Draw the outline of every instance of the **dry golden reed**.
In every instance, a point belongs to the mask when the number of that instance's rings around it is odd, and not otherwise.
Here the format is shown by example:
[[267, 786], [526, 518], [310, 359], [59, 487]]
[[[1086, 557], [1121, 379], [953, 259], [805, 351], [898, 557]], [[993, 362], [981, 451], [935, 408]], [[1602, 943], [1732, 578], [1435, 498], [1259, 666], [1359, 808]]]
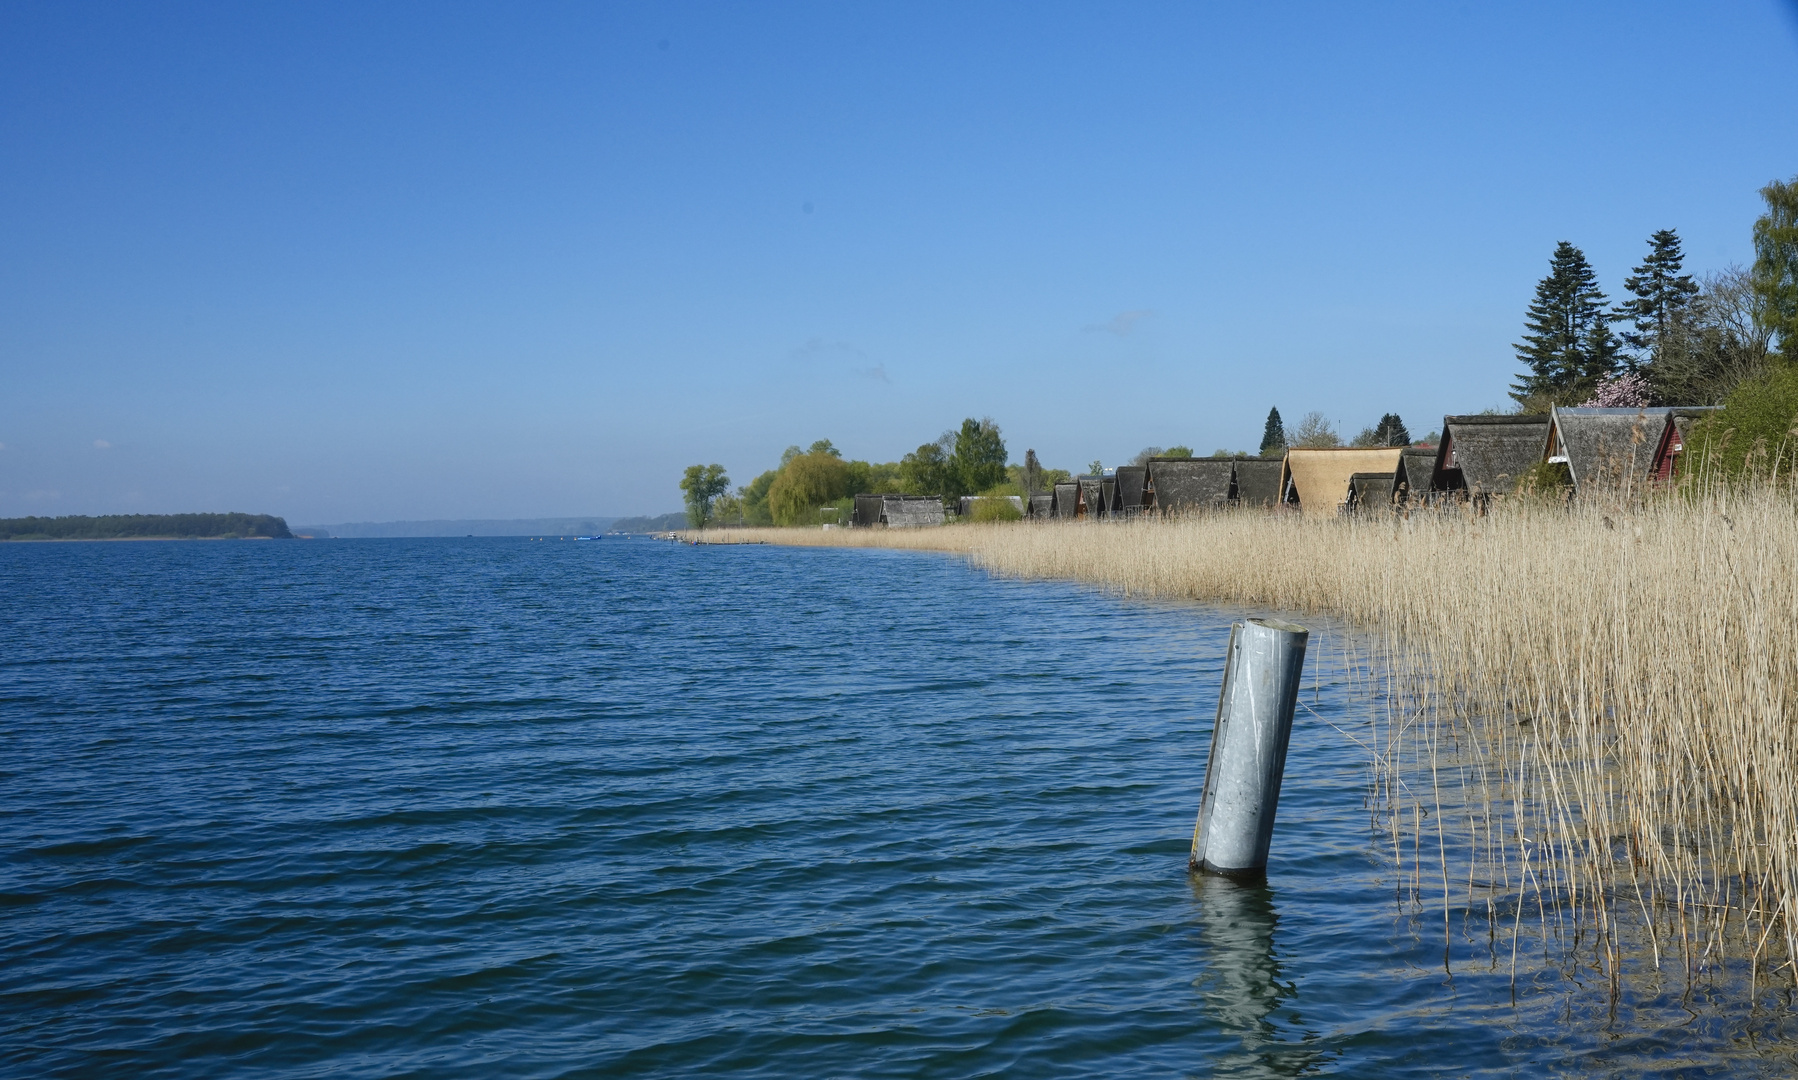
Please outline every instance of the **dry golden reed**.
[[[1381, 718], [1368, 741], [1394, 844], [1424, 885], [1439, 875], [1445, 923], [1450, 902], [1511, 916], [1512, 955], [1524, 905], [1591, 947], [1594, 960], [1616, 978], [1622, 941], [1659, 967], [1671, 959], [1692, 972], [1728, 956], [1750, 958], [1758, 972], [1794, 962], [1798, 919], [1798, 503], [1787, 486], [1688, 491], [1608, 506], [1517, 500], [1482, 516], [1462, 511], [1333, 519], [1246, 511], [1128, 522], [967, 525], [921, 530], [739, 530], [705, 534], [708, 541], [912, 548], [956, 552], [997, 575], [1082, 581], [1126, 596], [1194, 599], [1338, 616], [1357, 628], [1379, 658]], [[1441, 865], [1423, 870], [1423, 847], [1437, 846]]]

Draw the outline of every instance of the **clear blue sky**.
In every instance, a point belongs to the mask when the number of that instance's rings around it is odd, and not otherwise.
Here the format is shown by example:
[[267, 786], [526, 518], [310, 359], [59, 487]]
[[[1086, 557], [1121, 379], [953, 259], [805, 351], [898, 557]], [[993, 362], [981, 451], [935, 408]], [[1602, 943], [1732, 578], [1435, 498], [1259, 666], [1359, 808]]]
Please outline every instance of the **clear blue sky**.
[[1016, 460], [1031, 446], [1051, 467], [1122, 461], [1146, 445], [1254, 448], [1270, 404], [1291, 421], [1316, 408], [1350, 435], [1390, 409], [1422, 435], [1445, 413], [1503, 404], [1524, 307], [1558, 239], [1583, 246], [1614, 297], [1653, 229], [1678, 228], [1695, 271], [1749, 262], [1758, 186], [1798, 173], [1798, 15], [1791, 3], [1526, 5], [872, 4], [88, 4], [63, 1], [0, 6], [0, 515], [230, 509], [284, 514], [293, 522], [660, 512], [678, 508], [681, 467], [717, 460], [739, 484], [776, 463], [782, 447], [828, 437], [851, 456], [891, 461], [969, 415], [997, 418]]

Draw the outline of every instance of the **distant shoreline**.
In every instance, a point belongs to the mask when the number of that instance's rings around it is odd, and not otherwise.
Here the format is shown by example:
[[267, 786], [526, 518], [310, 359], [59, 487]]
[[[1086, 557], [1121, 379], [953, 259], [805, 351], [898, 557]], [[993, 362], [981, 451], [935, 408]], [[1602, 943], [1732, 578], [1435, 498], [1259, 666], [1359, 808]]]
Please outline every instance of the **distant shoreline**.
[[[230, 536], [188, 536], [168, 535], [160, 536], [87, 537], [0, 537], [0, 544], [59, 543], [165, 542], [170, 541], [224, 541], [239, 540], [268, 541], [276, 538], [264, 536], [238, 537]], [[296, 536], [293, 539], [312, 539], [312, 537]]]

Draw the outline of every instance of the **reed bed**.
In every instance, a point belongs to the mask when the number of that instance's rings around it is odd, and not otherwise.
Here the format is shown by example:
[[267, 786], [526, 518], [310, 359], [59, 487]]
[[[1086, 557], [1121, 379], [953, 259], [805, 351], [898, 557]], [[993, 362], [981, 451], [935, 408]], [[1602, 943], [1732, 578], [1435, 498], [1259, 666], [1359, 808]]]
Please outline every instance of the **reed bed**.
[[1445, 931], [1451, 905], [1490, 918], [1493, 936], [1508, 928], [1513, 965], [1524, 912], [1615, 980], [1625, 961], [1683, 965], [1688, 975], [1744, 959], [1753, 979], [1798, 969], [1798, 500], [1786, 484], [1673, 492], [1631, 504], [1575, 505], [1518, 499], [1483, 516], [1457, 511], [1331, 519], [1287, 514], [1223, 513], [1128, 522], [967, 525], [925, 530], [738, 530], [704, 534], [705, 541], [927, 549], [957, 553], [997, 575], [1078, 580], [1127, 596], [1188, 599], [1335, 615], [1356, 628], [1375, 677], [1367, 701], [1379, 712], [1355, 738], [1371, 756], [1377, 809], [1415, 889], [1439, 891]]

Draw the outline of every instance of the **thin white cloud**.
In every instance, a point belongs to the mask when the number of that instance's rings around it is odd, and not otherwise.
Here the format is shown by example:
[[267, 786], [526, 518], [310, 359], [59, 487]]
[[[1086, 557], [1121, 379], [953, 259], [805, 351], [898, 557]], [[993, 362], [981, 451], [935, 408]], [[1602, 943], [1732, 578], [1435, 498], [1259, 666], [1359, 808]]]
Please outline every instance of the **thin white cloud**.
[[878, 362], [871, 368], [861, 371], [864, 377], [874, 381], [891, 384], [891, 380], [884, 366], [884, 362]]
[[1135, 309], [1118, 313], [1106, 323], [1089, 325], [1083, 329], [1090, 332], [1107, 332], [1121, 337], [1130, 335], [1137, 323], [1156, 314], [1150, 309]]
[[92, 442], [95, 449], [106, 450], [112, 448], [112, 444], [106, 440], [102, 439], [97, 439]]

